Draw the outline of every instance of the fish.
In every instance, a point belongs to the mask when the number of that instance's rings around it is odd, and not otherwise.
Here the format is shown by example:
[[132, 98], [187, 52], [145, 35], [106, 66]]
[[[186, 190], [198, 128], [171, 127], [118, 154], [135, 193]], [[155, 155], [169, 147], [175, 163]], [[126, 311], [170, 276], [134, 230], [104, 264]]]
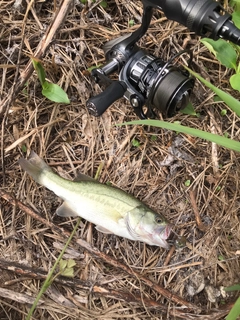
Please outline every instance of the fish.
[[33, 151], [31, 151], [28, 159], [22, 158], [18, 160], [20, 167], [30, 175], [36, 182], [52, 191], [63, 200], [62, 205], [56, 211], [57, 215], [64, 217], [80, 217], [96, 225], [96, 229], [100, 232], [107, 234], [112, 234], [132, 240], [146, 243], [153, 246], [158, 246], [169, 250], [169, 244], [167, 241], [172, 229], [171, 225], [163, 215], [155, 212], [142, 202], [133, 196], [118, 188], [98, 182], [97, 180], [82, 174], [79, 175], [76, 180], [71, 181], [63, 178], [57, 174]]

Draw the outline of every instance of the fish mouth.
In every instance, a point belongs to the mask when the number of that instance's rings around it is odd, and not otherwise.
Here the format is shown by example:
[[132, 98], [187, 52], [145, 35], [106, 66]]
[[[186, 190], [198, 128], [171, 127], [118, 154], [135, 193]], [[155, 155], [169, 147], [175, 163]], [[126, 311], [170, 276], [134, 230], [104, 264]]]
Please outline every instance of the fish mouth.
[[172, 225], [168, 224], [169, 225], [166, 225], [164, 230], [162, 231], [160, 235], [162, 239], [166, 240], [170, 236], [172, 228]]
[[161, 235], [160, 233], [160, 237], [163, 244], [162, 247], [167, 248], [165, 249], [169, 249], [170, 246], [168, 242], [167, 241], [167, 240], [171, 233], [172, 227], [171, 225], [166, 225], [165, 229], [162, 233]]
[[172, 228], [173, 227], [169, 224], [168, 224], [163, 228], [161, 227], [159, 231], [159, 228], [155, 230], [155, 232], [150, 235], [149, 233], [149, 237], [152, 245], [160, 246], [166, 249], [169, 249], [169, 244], [167, 241], [167, 240], [170, 235]]
[[139, 226], [140, 233], [135, 230], [130, 224], [128, 219], [127, 218], [126, 223], [127, 229], [132, 237], [136, 240], [145, 242], [149, 244], [149, 245], [153, 245], [162, 247], [166, 249], [169, 249], [169, 245], [167, 241], [172, 229], [172, 225], [168, 223], [156, 227], [150, 232], [142, 225]]

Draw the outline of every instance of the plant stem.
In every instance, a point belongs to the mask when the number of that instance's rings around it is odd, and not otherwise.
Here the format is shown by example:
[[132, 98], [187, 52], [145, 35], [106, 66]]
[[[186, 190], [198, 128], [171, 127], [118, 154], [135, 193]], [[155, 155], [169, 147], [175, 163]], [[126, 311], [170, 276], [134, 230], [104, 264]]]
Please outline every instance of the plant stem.
[[52, 283], [55, 277], [53, 275], [54, 272], [61, 259], [74, 235], [80, 223], [81, 219], [82, 218], [79, 218], [76, 225], [73, 230], [65, 245], [60, 254], [55, 262], [46, 279], [43, 284], [43, 285], [38, 294], [27, 316], [26, 320], [30, 320], [33, 313], [41, 297], [48, 288]]
[[237, 320], [239, 315], [240, 315], [240, 297], [239, 297], [230, 311], [227, 317], [226, 316], [226, 320]]

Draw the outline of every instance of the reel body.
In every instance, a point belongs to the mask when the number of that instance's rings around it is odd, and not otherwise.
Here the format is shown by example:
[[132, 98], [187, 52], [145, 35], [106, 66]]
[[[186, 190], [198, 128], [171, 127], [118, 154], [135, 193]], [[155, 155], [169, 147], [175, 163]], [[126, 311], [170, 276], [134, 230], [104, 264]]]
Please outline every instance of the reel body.
[[[115, 101], [124, 96], [128, 100], [129, 100], [137, 116], [142, 119], [155, 117], [154, 109], [160, 110], [165, 117], [171, 117], [179, 110], [185, 108], [189, 101], [189, 97], [194, 85], [194, 79], [185, 71], [175, 66], [173, 62], [176, 56], [167, 62], [165, 62], [161, 59], [149, 54], [135, 45], [126, 51], [122, 50], [122, 42], [132, 35], [128, 35], [114, 40], [107, 43], [105, 47], [105, 55], [108, 62], [101, 68], [94, 69], [92, 74], [96, 82], [106, 85], [107, 87], [102, 93], [88, 100], [87, 105], [89, 111], [92, 115], [99, 116]], [[108, 76], [115, 72], [119, 72], [119, 81], [112, 81]], [[186, 52], [181, 52], [178, 56]]]
[[[90, 113], [95, 116], [99, 116], [115, 101], [122, 97], [124, 97], [129, 100], [136, 114], [141, 118], [151, 118], [155, 116], [154, 109], [160, 110], [165, 117], [170, 117], [183, 108], [188, 104], [190, 95], [194, 86], [194, 80], [185, 70], [178, 67], [174, 61], [179, 56], [187, 51], [181, 52], [166, 62], [161, 59], [150, 54], [139, 48], [136, 43], [146, 32], [149, 26], [153, 13], [153, 9], [159, 9], [163, 11], [167, 18], [181, 23], [200, 36], [207, 36], [215, 40], [222, 38], [229, 40], [240, 46], [240, 31], [232, 22], [231, 17], [218, 2], [211, 0], [142, 0], [143, 6], [143, 11], [142, 24], [134, 33], [109, 41], [104, 47], [105, 57], [107, 62], [103, 67], [95, 69], [92, 72], [95, 81], [106, 86], [105, 90], [97, 96], [90, 98], [87, 102], [87, 107]], [[113, 82], [108, 76], [116, 72], [119, 74], [119, 80]], [[188, 64], [189, 66], [192, 59], [192, 54], [188, 52], [190, 56]]]
[[[190, 77], [188, 73], [171, 64], [172, 59], [166, 63], [161, 59], [147, 53], [140, 49], [129, 61], [120, 73], [120, 80], [128, 79], [128, 86], [131, 85], [135, 90], [135, 96], [128, 95], [128, 88], [124, 95], [130, 102], [133, 107], [138, 109], [137, 113], [141, 118], [152, 117], [154, 114], [154, 109], [158, 109], [162, 113], [164, 117], [171, 117], [178, 111], [186, 107], [189, 102], [189, 98], [194, 85], [194, 79]], [[145, 114], [143, 111], [142, 98], [141, 100], [136, 92], [141, 94], [144, 99], [144, 103], [147, 110]]]

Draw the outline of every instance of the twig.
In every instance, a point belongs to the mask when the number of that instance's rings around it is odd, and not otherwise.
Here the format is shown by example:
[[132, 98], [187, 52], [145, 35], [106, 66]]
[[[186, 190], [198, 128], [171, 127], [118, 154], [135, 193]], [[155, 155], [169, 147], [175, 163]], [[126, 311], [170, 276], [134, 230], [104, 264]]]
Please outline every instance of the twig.
[[54, 273], [64, 254], [74, 235], [76, 231], [79, 226], [81, 219], [79, 218], [74, 228], [66, 242], [66, 243], [64, 246], [64, 247], [59, 255], [50, 271], [47, 275], [47, 276], [35, 300], [30, 309], [26, 318], [26, 320], [30, 320], [36, 308], [39, 301], [42, 296], [50, 286], [52, 284], [53, 280], [57, 278], [56, 274], [54, 277]]
[[48, 221], [41, 216], [33, 210], [27, 206], [25, 205], [20, 201], [16, 199], [8, 193], [0, 189], [0, 197], [1, 197], [10, 203], [14, 206], [16, 206], [21, 210], [35, 219], [46, 225], [50, 228], [61, 234], [61, 235], [65, 237], [69, 237], [70, 233], [62, 228], [55, 225], [49, 221]]
[[169, 262], [170, 261], [172, 256], [176, 249], [175, 246], [172, 246], [168, 253], [163, 265], [163, 266], [167, 266]]
[[[21, 293], [11, 290], [4, 288], [0, 288], [0, 296], [11, 300], [16, 301], [20, 303], [26, 304], [30, 304], [34, 303], [34, 298], [31, 296], [27, 294]], [[42, 304], [45, 302], [43, 300], [39, 300], [37, 305]]]
[[98, 249], [91, 246], [88, 243], [81, 239], [77, 239], [76, 241], [79, 245], [99, 258], [112, 265], [123, 270], [132, 276], [133, 276], [142, 281], [148, 286], [169, 300], [175, 302], [175, 303], [183, 305], [192, 310], [199, 310], [199, 308], [195, 305], [172, 293], [168, 290], [160, 286], [146, 277], [137, 272], [133, 270], [129, 267], [122, 263], [116, 260], [104, 253], [99, 251]]
[[200, 230], [204, 232], [208, 229], [207, 228], [203, 223], [201, 220], [198, 208], [196, 202], [195, 192], [192, 190], [190, 190], [189, 193], [191, 204], [192, 205], [195, 216], [196, 222], [199, 229]]
[[[34, 1], [35, 0], [31, 0], [28, 4], [24, 18], [22, 22], [22, 28], [21, 35], [22, 37], [19, 48], [15, 74], [13, 84], [8, 95], [7, 94], [8, 100], [5, 106], [4, 115], [2, 123], [1, 145], [1, 155], [2, 169], [3, 183], [3, 187], [5, 184], [5, 159], [4, 140], [5, 126], [7, 119], [8, 113], [11, 103], [13, 100], [15, 96], [17, 84], [18, 75], [19, 75], [20, 62], [25, 36], [26, 21], [30, 10]], [[0, 106], [0, 117], [1, 115], [1, 104]]]
[[[90, 292], [103, 296], [109, 297], [125, 301], [132, 303], [144, 304], [148, 307], [157, 307], [162, 309], [166, 311], [168, 308], [155, 301], [147, 298], [143, 298], [139, 293], [134, 295], [128, 292], [125, 292], [121, 290], [116, 290], [112, 289], [107, 286], [98, 284], [93, 285], [90, 281], [83, 281], [78, 279], [59, 276], [54, 279], [55, 283], [65, 286]], [[48, 273], [42, 269], [36, 268], [32, 268], [24, 264], [16, 262], [0, 259], [0, 269], [7, 270], [23, 276], [27, 277], [27, 279], [46, 279]], [[7, 286], [7, 283], [3, 283], [3, 285]]]
[[[2, 269], [10, 271], [22, 276], [34, 279], [44, 279], [46, 278], [48, 273], [42, 269], [29, 267], [29, 266], [24, 264], [12, 261], [8, 261], [1, 259], [0, 260], [0, 269]], [[84, 290], [89, 290], [89, 288], [93, 285], [89, 282], [76, 279], [67, 278], [60, 275], [56, 278], [55, 277], [55, 282], [65, 286], [74, 287]], [[2, 283], [2, 285], [6, 286], [6, 283]]]
[[[212, 159], [213, 167], [212, 165], [214, 175], [218, 176], [219, 170], [219, 163], [218, 150], [218, 146], [216, 143], [212, 142]], [[217, 124], [213, 110], [212, 106], [208, 112], [210, 116], [210, 127], [211, 133], [216, 134], [220, 131], [218, 130], [217, 129], [218, 125]], [[221, 135], [222, 133], [220, 129]]]
[[200, 315], [194, 318], [191, 319], [195, 320], [193, 319], [200, 320], [220, 320], [225, 319], [225, 317], [229, 312], [233, 305], [233, 303], [231, 303], [226, 305], [222, 308], [219, 308], [217, 311], [216, 309], [209, 312], [209, 314], [205, 315]]
[[[175, 270], [178, 270], [184, 268], [189, 268], [193, 266], [202, 266], [203, 264], [203, 262], [201, 261], [196, 261], [198, 262], [194, 262], [187, 264], [182, 264], [178, 266], [171, 267], [171, 265], [169, 268], [163, 267], [165, 268], [160, 268], [160, 271], [163, 272], [167, 272]], [[165, 266], [165, 264], [162, 265]]]
[[[54, 36], [59, 28], [66, 18], [69, 11], [74, 0], [63, 0], [57, 12], [52, 19], [51, 23], [46, 31], [34, 53], [34, 57], [41, 59], [45, 54]], [[16, 83], [14, 90], [11, 95], [7, 95], [0, 105], [0, 117], [5, 113], [10, 103], [14, 100], [16, 96], [23, 87], [31, 75], [34, 69], [31, 60], [30, 60], [21, 74]]]

